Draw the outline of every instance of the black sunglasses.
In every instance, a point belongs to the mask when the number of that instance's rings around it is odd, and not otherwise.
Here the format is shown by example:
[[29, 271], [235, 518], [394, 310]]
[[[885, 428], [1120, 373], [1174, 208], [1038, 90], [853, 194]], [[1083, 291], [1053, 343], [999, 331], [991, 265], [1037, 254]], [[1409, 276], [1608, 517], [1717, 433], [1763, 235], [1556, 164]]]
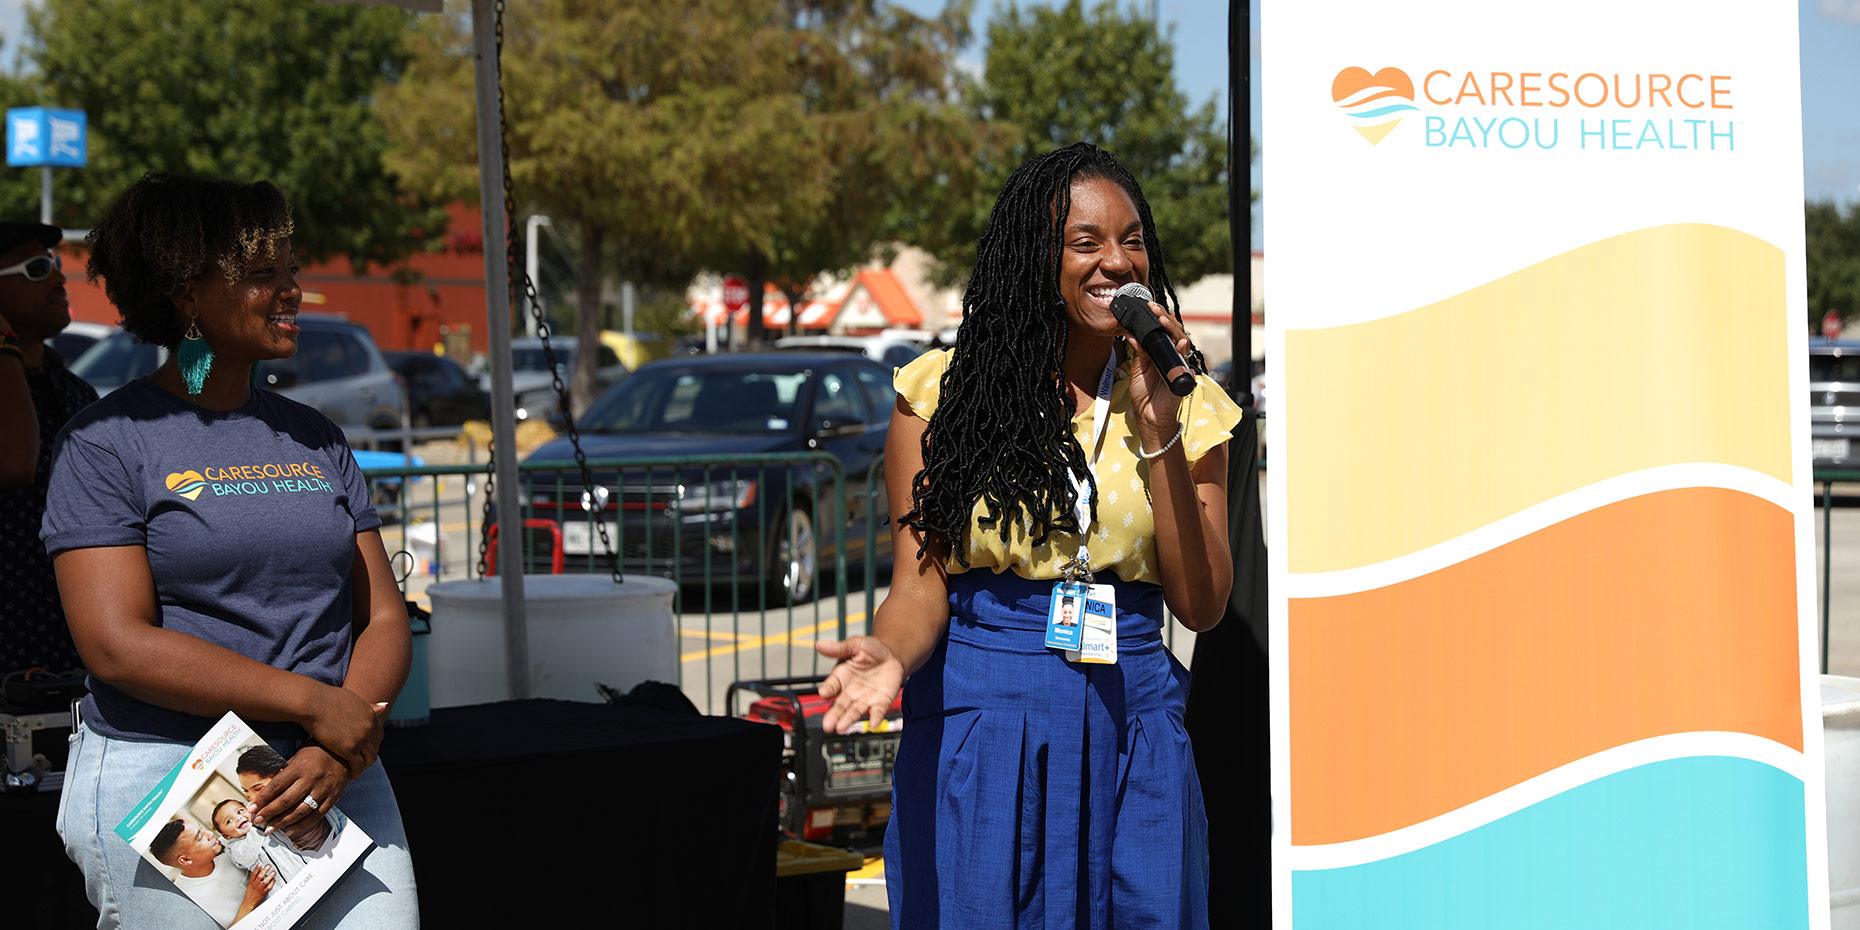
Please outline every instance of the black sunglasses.
[[11, 266], [0, 268], [0, 277], [18, 274], [24, 276], [28, 281], [35, 282], [44, 280], [50, 276], [53, 271], [62, 267], [61, 259], [55, 253], [33, 257]]

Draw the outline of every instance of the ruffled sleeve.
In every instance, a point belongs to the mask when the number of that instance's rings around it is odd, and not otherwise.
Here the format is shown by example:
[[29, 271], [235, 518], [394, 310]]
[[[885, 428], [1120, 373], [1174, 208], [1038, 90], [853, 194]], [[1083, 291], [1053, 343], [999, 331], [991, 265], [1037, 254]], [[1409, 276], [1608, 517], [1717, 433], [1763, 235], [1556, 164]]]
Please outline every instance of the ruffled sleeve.
[[940, 379], [948, 367], [951, 350], [941, 349], [925, 353], [907, 365], [894, 371], [894, 389], [909, 404], [916, 415], [927, 422], [936, 409], [940, 391]]
[[1196, 376], [1196, 388], [1179, 407], [1178, 415], [1184, 426], [1182, 440], [1187, 461], [1192, 464], [1216, 446], [1232, 438], [1232, 429], [1243, 419], [1243, 413], [1221, 386], [1205, 373]]

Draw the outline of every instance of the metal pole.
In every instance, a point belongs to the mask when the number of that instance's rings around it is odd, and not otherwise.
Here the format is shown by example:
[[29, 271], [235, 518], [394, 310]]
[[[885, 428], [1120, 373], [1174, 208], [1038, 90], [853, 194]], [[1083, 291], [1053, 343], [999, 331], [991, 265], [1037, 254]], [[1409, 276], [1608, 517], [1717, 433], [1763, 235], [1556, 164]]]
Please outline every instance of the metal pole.
[[1250, 185], [1250, 67], [1251, 23], [1247, 3], [1229, 0], [1229, 217], [1234, 279], [1232, 311], [1232, 369], [1237, 401], [1248, 406], [1253, 402], [1251, 391], [1251, 311], [1252, 307]]
[[1829, 674], [1829, 652], [1831, 576], [1831, 512], [1833, 504], [1833, 480], [1823, 481], [1822, 511], [1823, 515], [1822, 544], [1823, 548], [1820, 650], [1820, 674]]
[[53, 209], [53, 183], [51, 166], [42, 166], [42, 181], [40, 223], [51, 226]]
[[[525, 237], [526, 255], [526, 273], [532, 284], [538, 281], [539, 259], [538, 227], [551, 225], [550, 217], [532, 214], [527, 220]], [[524, 313], [524, 322], [527, 335], [533, 338], [538, 335], [537, 317], [533, 314]], [[541, 286], [537, 284], [537, 303], [542, 306]]]
[[478, 147], [490, 350], [494, 460], [500, 564], [498, 570], [503, 596], [508, 691], [510, 700], [528, 699], [530, 692], [523, 568], [523, 552], [515, 448], [515, 421], [511, 369], [511, 316], [507, 240], [508, 219], [504, 214], [503, 173], [498, 105], [498, 74], [494, 28], [494, 0], [472, 0]]

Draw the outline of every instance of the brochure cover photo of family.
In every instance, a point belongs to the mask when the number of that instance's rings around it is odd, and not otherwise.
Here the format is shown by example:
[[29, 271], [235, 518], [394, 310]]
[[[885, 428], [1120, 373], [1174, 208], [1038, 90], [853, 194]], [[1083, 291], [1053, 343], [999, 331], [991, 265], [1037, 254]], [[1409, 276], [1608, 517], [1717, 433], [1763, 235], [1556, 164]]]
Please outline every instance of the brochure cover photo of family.
[[266, 831], [250, 822], [258, 807], [250, 801], [285, 764], [285, 759], [235, 715], [228, 713], [175, 769], [116, 828], [115, 832], [221, 925], [264, 930], [290, 927], [372, 844], [372, 839], [335, 810], [329, 811], [320, 830], [295, 842], [281, 830]]

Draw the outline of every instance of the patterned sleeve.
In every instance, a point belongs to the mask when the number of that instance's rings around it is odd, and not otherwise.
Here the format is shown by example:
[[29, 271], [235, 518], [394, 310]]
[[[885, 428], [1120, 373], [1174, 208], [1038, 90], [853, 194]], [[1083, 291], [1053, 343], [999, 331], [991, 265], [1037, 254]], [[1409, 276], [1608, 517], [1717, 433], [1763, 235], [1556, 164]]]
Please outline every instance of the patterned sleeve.
[[894, 370], [894, 387], [899, 395], [909, 404], [918, 417], [928, 421], [937, 407], [940, 389], [940, 381], [949, 364], [951, 350], [943, 349], [925, 353], [904, 367]]
[[1192, 465], [1216, 446], [1232, 438], [1232, 429], [1243, 419], [1243, 413], [1223, 388], [1207, 374], [1196, 375], [1196, 387], [1180, 406], [1178, 414], [1184, 425], [1182, 440], [1187, 461]]

